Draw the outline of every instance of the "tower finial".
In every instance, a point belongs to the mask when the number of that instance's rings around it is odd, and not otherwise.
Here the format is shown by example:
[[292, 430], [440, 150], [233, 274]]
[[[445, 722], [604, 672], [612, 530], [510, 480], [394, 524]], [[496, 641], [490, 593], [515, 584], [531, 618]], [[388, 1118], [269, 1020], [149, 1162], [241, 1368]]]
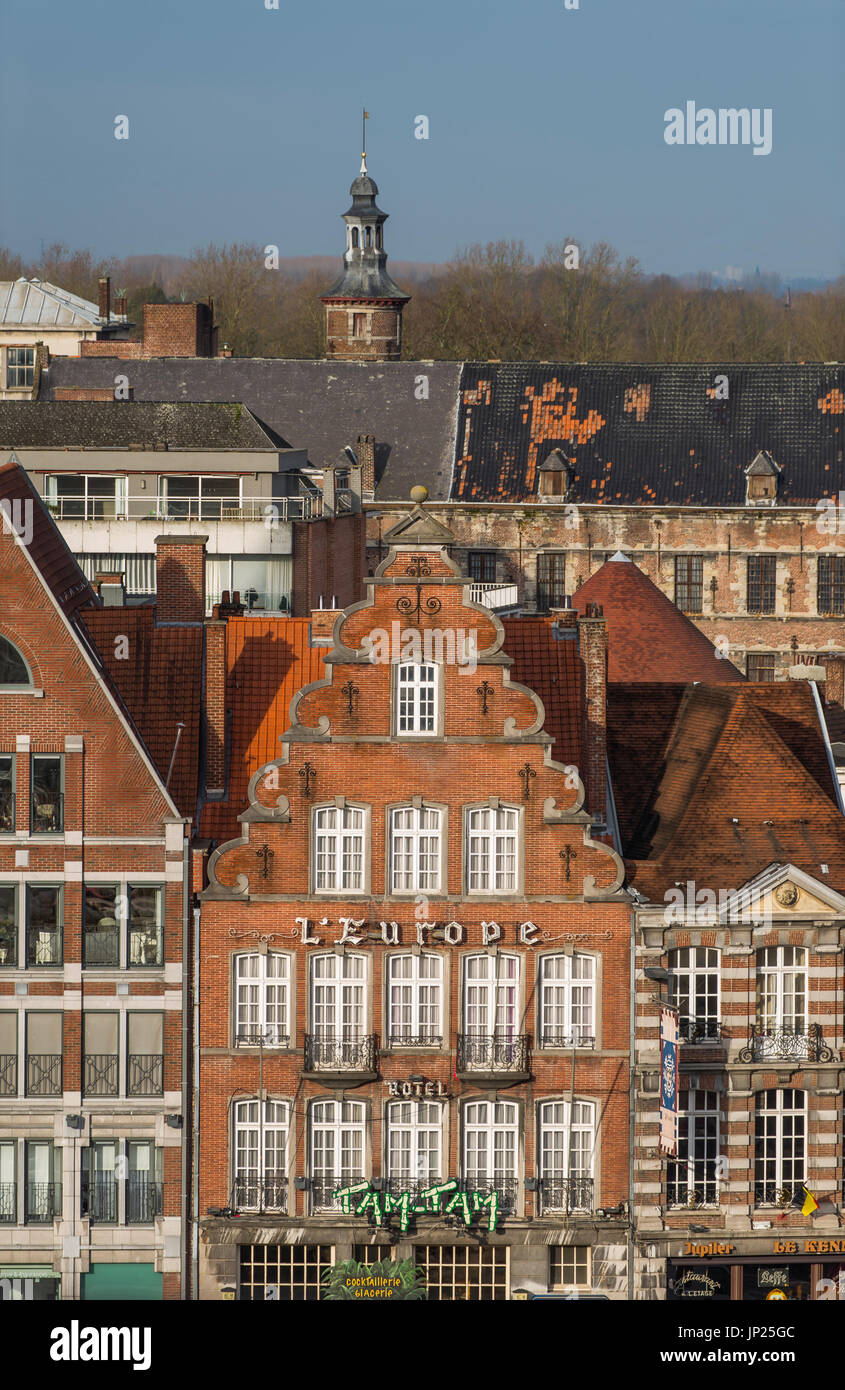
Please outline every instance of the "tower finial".
[[362, 128], [362, 163], [360, 173], [367, 174], [366, 161], [366, 120], [370, 118], [370, 113], [365, 109], [363, 109]]

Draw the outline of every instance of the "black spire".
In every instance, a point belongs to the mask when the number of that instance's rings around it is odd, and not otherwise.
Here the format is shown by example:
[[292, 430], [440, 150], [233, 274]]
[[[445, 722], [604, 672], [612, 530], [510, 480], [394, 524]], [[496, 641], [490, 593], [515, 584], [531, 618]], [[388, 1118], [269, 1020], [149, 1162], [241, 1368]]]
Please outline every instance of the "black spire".
[[401, 291], [386, 271], [387, 255], [383, 248], [383, 227], [388, 215], [379, 209], [376, 203], [378, 188], [375, 182], [367, 173], [364, 154], [359, 176], [353, 182], [350, 189], [352, 204], [343, 217], [347, 225], [347, 247], [344, 257], [344, 271], [323, 297], [334, 299], [341, 298], [359, 301], [369, 299], [408, 301], [410, 296]]

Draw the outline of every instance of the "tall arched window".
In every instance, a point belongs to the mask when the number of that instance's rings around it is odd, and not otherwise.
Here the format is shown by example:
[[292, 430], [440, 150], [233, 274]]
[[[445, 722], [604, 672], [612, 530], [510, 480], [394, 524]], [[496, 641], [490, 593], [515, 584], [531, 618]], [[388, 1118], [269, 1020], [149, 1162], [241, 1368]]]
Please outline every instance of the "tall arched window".
[[9, 687], [31, 686], [33, 682], [29, 667], [25, 659], [16, 647], [6, 638], [0, 635], [0, 688]]
[[365, 245], [367, 249], [371, 249], [372, 245], [372, 230], [371, 226], [367, 226], [365, 230]]
[[290, 963], [287, 955], [269, 951], [265, 954], [256, 953], [240, 953], [234, 956], [234, 1002], [235, 1008], [234, 1031], [236, 1044], [248, 1046], [285, 1047], [289, 1040], [289, 981]]
[[593, 1102], [555, 1100], [542, 1103], [539, 1112], [539, 1147], [543, 1210], [591, 1210], [595, 1133], [595, 1106]]
[[289, 1125], [289, 1105], [285, 1102], [250, 1099], [236, 1102], [233, 1107], [233, 1170], [234, 1182], [233, 1205], [250, 1210], [284, 1210], [286, 1206], [287, 1180], [287, 1152]]
[[345, 893], [361, 893], [365, 888], [366, 813], [364, 807], [344, 806], [317, 807], [314, 812], [314, 887], [316, 892]]
[[352, 249], [359, 249], [359, 231], [358, 227], [352, 227], [351, 231], [352, 233]]
[[365, 1178], [365, 1106], [361, 1102], [333, 1100], [311, 1102], [310, 1167], [312, 1205], [316, 1211], [335, 1207], [334, 1190]]
[[468, 889], [470, 893], [501, 893], [514, 891], [518, 887], [519, 811], [515, 808], [502, 806], [469, 808], [465, 811], [466, 853]]
[[408, 806], [391, 809], [390, 817], [391, 893], [439, 892], [441, 887], [442, 815], [441, 810], [425, 806]]

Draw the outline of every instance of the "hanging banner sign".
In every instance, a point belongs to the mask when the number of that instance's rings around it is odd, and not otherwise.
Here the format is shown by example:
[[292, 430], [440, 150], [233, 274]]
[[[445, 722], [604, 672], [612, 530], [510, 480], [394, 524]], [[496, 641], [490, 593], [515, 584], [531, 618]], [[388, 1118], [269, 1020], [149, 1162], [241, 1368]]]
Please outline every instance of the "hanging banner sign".
[[678, 1150], [678, 1045], [679, 1041], [678, 1010], [666, 1005], [660, 1005], [660, 1106], [659, 1151], [667, 1156], [676, 1157]]

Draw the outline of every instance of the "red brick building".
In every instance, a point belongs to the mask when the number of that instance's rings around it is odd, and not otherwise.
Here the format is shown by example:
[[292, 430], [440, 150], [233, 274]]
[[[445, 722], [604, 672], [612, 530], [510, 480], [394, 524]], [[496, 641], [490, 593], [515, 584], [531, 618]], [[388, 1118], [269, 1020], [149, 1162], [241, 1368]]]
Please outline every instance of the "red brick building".
[[[8, 463], [0, 469], [0, 948], [0, 1278], [32, 1279], [32, 1298], [180, 1298], [185, 1272], [183, 1034], [186, 836], [198, 770], [190, 729], [168, 788], [97, 647], [99, 603], [21, 467]], [[147, 691], [180, 680], [186, 725], [198, 723], [190, 673], [202, 641], [201, 623], [153, 627], [154, 610], [146, 610], [151, 626], [141, 645], [124, 621], [115, 625], [108, 655], [117, 663], [144, 669]], [[169, 758], [178, 739], [175, 720], [160, 700], [151, 702], [149, 736], [159, 716], [158, 753]]]
[[388, 1252], [424, 1265], [434, 1299], [502, 1299], [517, 1289], [567, 1288], [624, 1298], [627, 1280], [629, 907], [621, 861], [610, 844], [605, 745], [606, 633], [599, 615], [517, 620], [507, 625], [469, 598], [468, 582], [447, 556], [451, 535], [418, 507], [388, 535], [389, 552], [362, 601], [335, 615], [332, 630], [266, 622], [251, 647], [240, 619], [225, 624], [233, 774], [228, 795], [203, 813], [202, 832], [215, 842], [200, 906], [197, 989], [200, 1007], [198, 1211], [200, 1298], [316, 1298], [321, 1271], [337, 1259]]

